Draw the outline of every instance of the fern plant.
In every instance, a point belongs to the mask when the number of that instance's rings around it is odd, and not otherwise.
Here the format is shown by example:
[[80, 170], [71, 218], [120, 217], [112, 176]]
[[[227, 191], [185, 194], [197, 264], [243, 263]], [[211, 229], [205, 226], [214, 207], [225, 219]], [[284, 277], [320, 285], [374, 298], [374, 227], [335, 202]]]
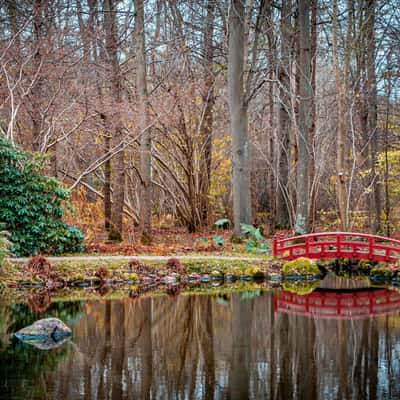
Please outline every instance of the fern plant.
[[246, 251], [259, 254], [264, 253], [270, 254], [271, 250], [267, 243], [265, 238], [262, 233], [260, 227], [255, 227], [252, 225], [242, 223], [241, 226], [242, 233], [248, 237], [245, 241], [245, 245]]

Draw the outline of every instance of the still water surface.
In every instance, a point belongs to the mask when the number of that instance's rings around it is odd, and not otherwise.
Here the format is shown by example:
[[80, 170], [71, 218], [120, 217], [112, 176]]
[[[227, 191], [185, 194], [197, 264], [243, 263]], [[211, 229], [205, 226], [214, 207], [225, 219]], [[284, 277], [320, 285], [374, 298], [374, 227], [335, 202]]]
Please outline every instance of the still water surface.
[[[54, 303], [43, 313], [35, 313], [25, 304], [0, 305], [0, 399], [15, 399], [214, 399], [400, 399], [400, 312], [393, 306], [386, 315], [338, 319], [333, 315], [328, 318], [316, 318], [309, 315], [296, 313], [296, 308], [289, 310], [277, 307], [277, 298], [283, 295], [281, 291], [262, 290], [221, 295], [194, 295], [164, 296]], [[73, 338], [52, 350], [42, 350], [17, 340], [11, 333], [44, 316], [56, 316], [65, 321], [73, 330]]]

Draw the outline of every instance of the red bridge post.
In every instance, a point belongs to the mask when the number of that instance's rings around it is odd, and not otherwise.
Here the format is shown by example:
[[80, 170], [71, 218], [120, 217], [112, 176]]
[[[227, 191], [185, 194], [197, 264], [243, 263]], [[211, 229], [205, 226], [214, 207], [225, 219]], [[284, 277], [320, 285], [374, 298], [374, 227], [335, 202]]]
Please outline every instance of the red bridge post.
[[306, 236], [305, 239], [305, 256], [308, 257], [309, 257], [309, 236]]
[[370, 237], [369, 240], [369, 250], [368, 254], [370, 259], [373, 259], [374, 249], [374, 245], [375, 239], [374, 237]]
[[339, 257], [341, 250], [341, 240], [342, 236], [339, 234], [337, 237], [336, 252]]
[[277, 249], [278, 243], [277, 245], [278, 238], [276, 233], [273, 238], [273, 255], [276, 257], [278, 254]]

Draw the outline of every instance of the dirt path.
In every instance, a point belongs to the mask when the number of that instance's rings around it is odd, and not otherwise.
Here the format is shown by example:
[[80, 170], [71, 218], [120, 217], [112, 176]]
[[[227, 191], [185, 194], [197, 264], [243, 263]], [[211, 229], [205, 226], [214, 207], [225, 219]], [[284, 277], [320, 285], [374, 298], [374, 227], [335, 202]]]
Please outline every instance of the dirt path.
[[[256, 257], [232, 256], [191, 255], [163, 256], [135, 255], [129, 256], [117, 255], [113, 256], [109, 255], [98, 255], [94, 256], [70, 256], [50, 257], [46, 257], [50, 262], [65, 261], [89, 262], [96, 261], [120, 261], [136, 259], [147, 261], [166, 261], [173, 257], [179, 258], [181, 260], [201, 260], [208, 261], [206, 260], [239, 261], [260, 261], [264, 258]], [[14, 263], [26, 263], [30, 258], [11, 258], [10, 261]]]

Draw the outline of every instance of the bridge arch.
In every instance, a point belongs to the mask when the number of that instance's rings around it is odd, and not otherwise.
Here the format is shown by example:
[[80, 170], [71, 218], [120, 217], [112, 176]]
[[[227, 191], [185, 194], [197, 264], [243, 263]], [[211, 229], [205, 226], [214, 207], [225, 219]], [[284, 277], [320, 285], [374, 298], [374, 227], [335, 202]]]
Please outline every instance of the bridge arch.
[[274, 236], [273, 243], [273, 252], [274, 256], [286, 260], [292, 260], [301, 257], [305, 257], [313, 259], [334, 258], [348, 258], [390, 262], [397, 262], [400, 258], [400, 240], [373, 235], [353, 232], [324, 232], [303, 235], [286, 238], [280, 234]]

